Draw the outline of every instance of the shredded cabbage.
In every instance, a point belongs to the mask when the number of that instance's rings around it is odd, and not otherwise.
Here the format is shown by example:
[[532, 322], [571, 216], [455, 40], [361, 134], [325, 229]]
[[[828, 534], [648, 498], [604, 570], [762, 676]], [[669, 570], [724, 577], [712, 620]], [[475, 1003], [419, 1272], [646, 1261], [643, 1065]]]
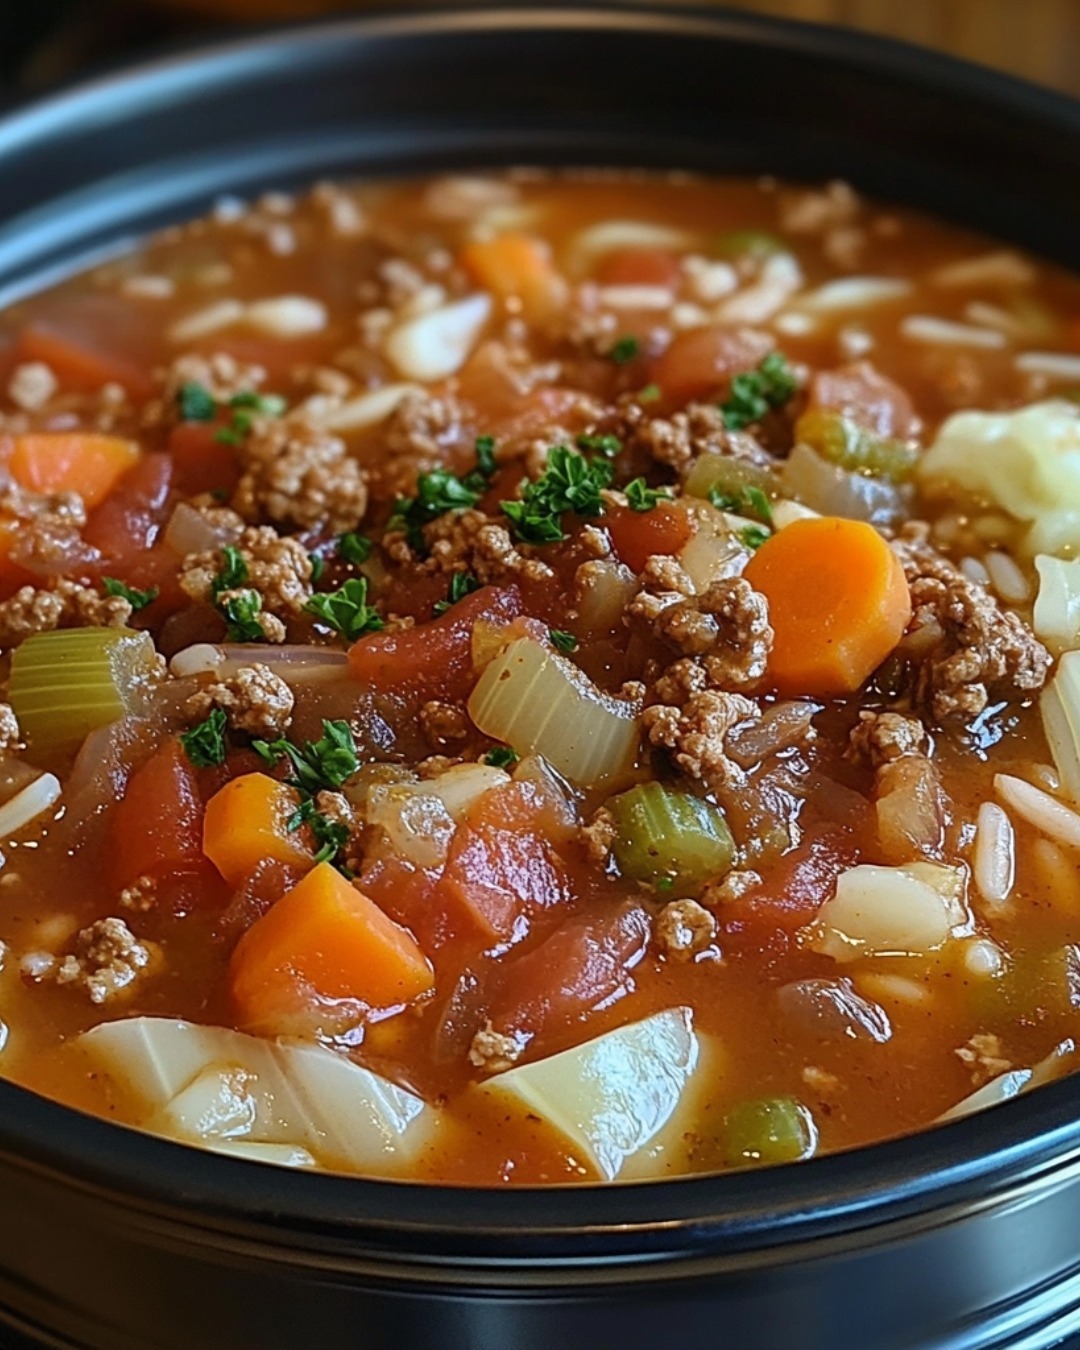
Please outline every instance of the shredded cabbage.
[[1029, 553], [1051, 553], [1080, 549], [1080, 407], [1066, 400], [1048, 400], [1008, 413], [962, 412], [947, 419], [916, 470], [922, 480], [952, 485], [985, 497], [1006, 514], [1029, 525], [1024, 544]]

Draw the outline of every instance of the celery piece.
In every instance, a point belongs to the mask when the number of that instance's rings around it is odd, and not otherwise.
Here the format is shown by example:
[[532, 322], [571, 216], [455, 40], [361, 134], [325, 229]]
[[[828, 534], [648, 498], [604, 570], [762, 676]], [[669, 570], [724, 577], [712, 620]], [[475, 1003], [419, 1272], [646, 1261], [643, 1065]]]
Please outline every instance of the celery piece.
[[726, 1115], [723, 1130], [723, 1154], [728, 1166], [762, 1165], [796, 1161], [813, 1155], [817, 1142], [817, 1130], [810, 1112], [792, 1097], [776, 1097], [742, 1102]]
[[787, 253], [791, 251], [789, 247], [781, 237], [764, 230], [752, 228], [727, 232], [716, 239], [716, 250], [726, 257], [751, 257], [759, 260], [780, 253]]
[[795, 428], [796, 441], [809, 446], [822, 458], [848, 471], [899, 483], [910, 477], [919, 458], [919, 450], [908, 442], [880, 436], [837, 412], [824, 409], [813, 409], [800, 416]]
[[74, 748], [88, 733], [138, 708], [148, 682], [156, 676], [159, 663], [150, 635], [124, 628], [85, 627], [44, 632], [28, 637], [12, 655], [9, 698], [31, 750], [42, 755]]
[[[711, 500], [723, 509], [745, 514], [748, 491], [759, 490], [768, 498], [777, 496], [778, 481], [769, 470], [746, 460], [723, 454], [703, 454], [696, 460], [685, 481], [684, 490], [688, 496]], [[719, 499], [726, 498], [726, 503]]]
[[655, 782], [647, 782], [618, 795], [606, 804], [617, 825], [612, 854], [623, 876], [661, 887], [665, 895], [672, 898], [695, 895], [709, 879], [730, 869], [735, 845], [723, 813], [716, 807], [687, 792], [675, 791]]

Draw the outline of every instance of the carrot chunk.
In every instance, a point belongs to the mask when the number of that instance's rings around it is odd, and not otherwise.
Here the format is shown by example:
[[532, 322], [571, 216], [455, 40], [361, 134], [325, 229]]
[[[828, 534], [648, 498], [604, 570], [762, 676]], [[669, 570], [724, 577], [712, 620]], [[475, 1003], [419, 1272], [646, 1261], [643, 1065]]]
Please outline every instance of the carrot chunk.
[[620, 560], [636, 572], [640, 572], [651, 555], [675, 555], [689, 542], [696, 530], [696, 520], [686, 508], [676, 503], [660, 501], [653, 509], [642, 512], [622, 507], [608, 508], [606, 521], [615, 551]]
[[476, 241], [464, 247], [460, 260], [464, 268], [480, 286], [504, 300], [516, 299], [520, 302], [527, 317], [534, 319], [542, 318], [551, 312], [560, 299], [564, 289], [562, 281], [552, 264], [548, 247], [542, 240], [525, 234], [506, 233], [489, 240]]
[[433, 987], [433, 968], [409, 932], [392, 921], [373, 901], [326, 862], [316, 866], [243, 935], [232, 956], [230, 968], [230, 992], [241, 1024], [248, 1028], [266, 1028], [278, 1011], [306, 994], [309, 1001], [354, 999], [372, 1008], [385, 1009], [408, 1003]]
[[744, 574], [749, 583], [767, 598], [775, 638], [768, 671], [775, 688], [784, 695], [834, 696], [855, 691], [897, 645], [911, 617], [910, 595], [900, 562], [883, 538], [867, 523], [838, 518], [828, 517], [796, 521], [767, 540], [750, 560]]
[[287, 829], [289, 821], [299, 806], [299, 797], [293, 789], [263, 773], [255, 772], [235, 778], [217, 791], [206, 805], [203, 833], [203, 851], [229, 883], [239, 885], [265, 858], [297, 866], [310, 866], [313, 857], [305, 846], [303, 833]]
[[8, 464], [11, 474], [21, 486], [39, 493], [74, 492], [80, 494], [88, 508], [93, 508], [104, 500], [121, 477], [140, 457], [137, 443], [113, 436], [86, 432], [41, 432], [14, 436]]
[[120, 384], [136, 401], [150, 397], [154, 388], [149, 373], [120, 355], [81, 345], [77, 340], [60, 334], [48, 328], [31, 325], [21, 333], [17, 346], [18, 360], [29, 362], [41, 362], [49, 366], [63, 387], [82, 392], [94, 392], [108, 384]]

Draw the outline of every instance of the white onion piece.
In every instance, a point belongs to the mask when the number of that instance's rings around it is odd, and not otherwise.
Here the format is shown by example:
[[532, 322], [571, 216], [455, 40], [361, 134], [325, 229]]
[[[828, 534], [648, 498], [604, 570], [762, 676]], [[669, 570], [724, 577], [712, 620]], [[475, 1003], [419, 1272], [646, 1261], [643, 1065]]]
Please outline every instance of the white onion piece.
[[799, 520], [820, 518], [820, 513], [801, 503], [787, 499], [782, 499], [772, 504], [771, 509], [774, 527], [778, 531]]
[[220, 647], [209, 643], [199, 643], [183, 649], [175, 654], [170, 661], [169, 666], [170, 674], [178, 678], [187, 678], [207, 674], [219, 674], [225, 659]]
[[661, 249], [680, 253], [692, 244], [692, 236], [683, 230], [647, 222], [628, 220], [611, 220], [587, 228], [574, 237], [570, 246], [570, 254], [575, 270], [588, 271], [596, 258], [612, 251], [629, 248]]
[[670, 307], [674, 298], [672, 291], [668, 287], [645, 284], [626, 284], [601, 287], [597, 293], [597, 299], [602, 306], [613, 309], [634, 311], [655, 310], [661, 311]]
[[492, 298], [485, 294], [476, 294], [402, 323], [391, 331], [386, 340], [385, 349], [387, 357], [405, 379], [425, 383], [445, 378], [455, 373], [465, 362], [489, 317], [492, 309]]
[[765, 322], [773, 316], [803, 284], [803, 276], [795, 256], [785, 253], [774, 253], [766, 259], [755, 282], [739, 291], [723, 302], [718, 309], [718, 316], [723, 322], [752, 324]]
[[843, 964], [867, 956], [924, 955], [939, 949], [968, 919], [964, 902], [964, 873], [958, 868], [930, 863], [914, 863], [900, 868], [863, 864], [849, 869], [839, 876], [834, 896], [824, 904], [809, 931], [813, 949]]
[[1010, 896], [1015, 878], [1015, 833], [1009, 815], [996, 803], [984, 802], [978, 811], [973, 866], [973, 875], [976, 888], [991, 912], [999, 911]]
[[320, 332], [327, 326], [327, 310], [323, 303], [310, 297], [299, 295], [285, 295], [252, 302], [247, 305], [244, 315], [245, 326], [259, 333], [276, 338], [289, 338], [308, 335]]
[[636, 709], [630, 704], [605, 696], [571, 663], [528, 636], [510, 643], [486, 666], [468, 702], [468, 712], [474, 723], [486, 735], [508, 744], [520, 754], [537, 753], [574, 786], [598, 786], [619, 778], [632, 766], [639, 743]]
[[1042, 375], [1052, 379], [1071, 380], [1080, 380], [1080, 356], [1062, 353], [1042, 352], [1026, 352], [1018, 355], [1014, 361], [1015, 369], [1027, 374]]
[[202, 514], [183, 501], [176, 506], [164, 531], [163, 541], [168, 548], [180, 556], [211, 551], [233, 542], [238, 538], [242, 525], [234, 529], [211, 524]]
[[101, 1024], [78, 1038], [77, 1045], [126, 1090], [141, 1112], [140, 1125], [166, 1130], [184, 1141], [199, 1144], [228, 1137], [303, 1148], [320, 1159], [370, 1172], [397, 1171], [415, 1161], [427, 1141], [436, 1115], [421, 1099], [335, 1053], [318, 1046], [264, 1040], [222, 1028], [206, 1027], [168, 1018], [139, 1017]]
[[509, 784], [510, 776], [506, 771], [494, 766], [477, 763], [464, 763], [452, 766], [441, 774], [418, 785], [420, 789], [428, 791], [437, 797], [455, 822], [460, 822], [474, 803], [488, 791]]
[[1028, 1085], [1032, 1072], [1029, 1068], [1006, 1072], [993, 1079], [940, 1115], [936, 1120], [943, 1122], [960, 1118], [1006, 1101], [1018, 1095]]
[[191, 342], [239, 322], [244, 316], [244, 305], [236, 299], [223, 299], [181, 318], [168, 330], [168, 338], [175, 343]]
[[853, 276], [834, 280], [800, 296], [797, 303], [799, 309], [820, 313], [832, 312], [854, 308], [862, 308], [900, 298], [909, 294], [913, 288], [911, 282], [901, 278], [866, 276]]
[[1080, 802], [1080, 651], [1069, 651], [1060, 657], [1055, 677], [1043, 690], [1040, 697], [1040, 707], [1045, 733], [1053, 755], [1059, 779], [1065, 790], [1074, 802]]
[[695, 593], [700, 594], [716, 581], [741, 575], [751, 554], [739, 538], [739, 531], [751, 525], [760, 528], [755, 522], [746, 521], [719, 510], [704, 502], [687, 502], [687, 508], [694, 515], [697, 525], [695, 532], [677, 555], [678, 561], [693, 583]]
[[397, 382], [347, 400], [324, 419], [329, 429], [336, 432], [357, 430], [375, 425], [384, 421], [408, 395], [421, 391], [421, 385], [407, 382]]
[[631, 1174], [641, 1176], [664, 1170], [665, 1154], [691, 1125], [687, 1089], [702, 1068], [702, 1048], [694, 1031], [690, 1008], [675, 1008], [610, 1032], [560, 1054], [498, 1074], [474, 1089], [498, 1100], [501, 1109], [539, 1117], [564, 1136], [581, 1159], [607, 1181]]
[[1044, 791], [1025, 781], [1012, 775], [996, 774], [994, 780], [995, 791], [1013, 812], [1050, 838], [1070, 847], [1080, 848], [1080, 815]]
[[925, 344], [969, 347], [983, 349], [998, 349], [1006, 347], [1006, 336], [1000, 331], [956, 322], [929, 315], [909, 315], [903, 319], [900, 325], [900, 334], [909, 340]]
[[295, 1168], [313, 1168], [317, 1166], [316, 1159], [306, 1149], [292, 1145], [253, 1142], [240, 1139], [207, 1140], [204, 1145], [209, 1151], [244, 1160]]
[[1034, 560], [1039, 579], [1039, 587], [1033, 611], [1033, 627], [1036, 634], [1056, 656], [1080, 646], [1080, 559], [1064, 560], [1045, 554], [1038, 554]]
[[901, 513], [903, 498], [896, 486], [888, 482], [853, 473], [828, 462], [806, 444], [797, 444], [784, 464], [781, 475], [784, 491], [799, 502], [819, 513], [882, 524], [894, 520]]
[[607, 560], [593, 560], [580, 565], [575, 575], [575, 599], [577, 616], [585, 627], [594, 632], [618, 628], [622, 620], [622, 615], [636, 590], [636, 579], [630, 569], [623, 564]]
[[1007, 249], [939, 266], [929, 277], [933, 284], [946, 288], [962, 288], [998, 285], [1012, 287], [1030, 284], [1036, 278], [1032, 264], [1018, 254]]
[[366, 817], [368, 824], [383, 831], [395, 853], [421, 868], [435, 868], [445, 861], [455, 825], [443, 802], [431, 792], [422, 790], [425, 784], [411, 785], [377, 785], [371, 788], [367, 796]]
[[61, 797], [61, 785], [57, 777], [50, 773], [44, 773], [6, 802], [0, 808], [0, 839], [6, 839], [17, 833], [31, 822], [51, 809]]

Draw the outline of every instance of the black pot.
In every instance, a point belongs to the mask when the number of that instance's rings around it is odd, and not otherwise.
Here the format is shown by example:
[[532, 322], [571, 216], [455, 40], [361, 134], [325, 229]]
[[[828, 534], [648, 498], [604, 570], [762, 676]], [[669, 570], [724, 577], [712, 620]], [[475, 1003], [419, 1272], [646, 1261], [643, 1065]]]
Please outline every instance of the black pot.
[[[53, 1345], [115, 1350], [334, 1350], [338, 1347], [480, 1350], [719, 1348], [723, 1350], [904, 1350], [1051, 1346], [1080, 1329], [1080, 1078], [1042, 1089], [1003, 1108], [905, 1140], [773, 1170], [643, 1185], [511, 1191], [457, 1190], [288, 1172], [198, 1152], [82, 1116], [0, 1082], [0, 1301], [9, 1325]], [[100, 79], [0, 122], [4, 222], [0, 228], [0, 296], [8, 298], [124, 239], [203, 210], [215, 195], [339, 176], [518, 162], [662, 165], [819, 178], [842, 174], [869, 191], [969, 222], [1080, 267], [1080, 106], [1000, 76], [859, 35], [720, 13], [600, 9], [483, 11], [347, 20], [244, 39]]]

